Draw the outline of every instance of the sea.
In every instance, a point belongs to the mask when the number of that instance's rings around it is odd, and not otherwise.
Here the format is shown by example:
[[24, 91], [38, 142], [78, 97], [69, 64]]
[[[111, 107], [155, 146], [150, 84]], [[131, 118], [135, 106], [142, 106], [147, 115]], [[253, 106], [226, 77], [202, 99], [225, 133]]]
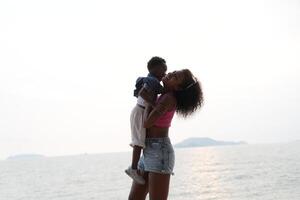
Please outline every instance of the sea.
[[[176, 148], [175, 175], [171, 177], [169, 200], [300, 200], [300, 141], [280, 144], [258, 144], [189, 148]], [[131, 155], [129, 151], [119, 153], [89, 154], [31, 159], [6, 160], [0, 161], [0, 200], [127, 200], [131, 185], [131, 180], [123, 171], [130, 165]]]

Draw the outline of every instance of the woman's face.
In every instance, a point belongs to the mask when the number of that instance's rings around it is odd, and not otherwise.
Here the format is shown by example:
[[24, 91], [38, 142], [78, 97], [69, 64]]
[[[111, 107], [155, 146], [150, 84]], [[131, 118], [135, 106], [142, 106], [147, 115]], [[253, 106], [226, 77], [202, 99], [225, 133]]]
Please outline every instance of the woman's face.
[[170, 90], [173, 91], [179, 90], [180, 88], [180, 86], [184, 79], [184, 75], [183, 71], [176, 71], [169, 73], [165, 76], [162, 79], [162, 83], [163, 81], [164, 87], [165, 87]]

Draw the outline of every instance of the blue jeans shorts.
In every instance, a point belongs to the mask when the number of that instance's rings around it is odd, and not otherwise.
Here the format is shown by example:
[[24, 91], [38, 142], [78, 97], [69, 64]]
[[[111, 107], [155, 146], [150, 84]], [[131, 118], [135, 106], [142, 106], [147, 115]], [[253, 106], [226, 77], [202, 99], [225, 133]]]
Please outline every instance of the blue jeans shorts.
[[175, 162], [175, 157], [174, 150], [170, 141], [169, 137], [165, 137], [163, 138], [147, 138], [145, 139], [145, 143], [146, 147], [143, 150], [143, 154], [139, 161], [138, 165], [138, 169], [142, 171], [159, 173], [164, 174], [174, 174], [173, 171], [174, 166]]

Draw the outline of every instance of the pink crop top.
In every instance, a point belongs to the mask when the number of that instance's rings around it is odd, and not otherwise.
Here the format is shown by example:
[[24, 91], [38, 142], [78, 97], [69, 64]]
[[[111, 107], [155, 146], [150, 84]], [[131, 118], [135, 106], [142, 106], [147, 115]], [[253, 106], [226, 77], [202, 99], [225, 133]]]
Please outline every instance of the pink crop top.
[[[158, 127], [161, 127], [166, 128], [171, 126], [171, 122], [173, 117], [176, 110], [175, 106], [171, 111], [168, 111], [161, 116], [155, 121], [154, 125]], [[157, 102], [159, 102], [161, 98], [164, 95], [160, 95], [160, 96], [157, 100]]]

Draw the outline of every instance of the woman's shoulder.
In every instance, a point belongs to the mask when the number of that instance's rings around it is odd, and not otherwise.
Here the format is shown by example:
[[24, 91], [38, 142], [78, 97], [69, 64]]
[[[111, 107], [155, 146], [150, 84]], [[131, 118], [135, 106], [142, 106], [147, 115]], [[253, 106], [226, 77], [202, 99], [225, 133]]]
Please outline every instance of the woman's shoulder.
[[172, 107], [176, 105], [176, 99], [173, 93], [171, 92], [167, 92], [169, 93], [165, 93], [160, 96], [159, 101], [163, 103], [165, 103], [171, 106]]

